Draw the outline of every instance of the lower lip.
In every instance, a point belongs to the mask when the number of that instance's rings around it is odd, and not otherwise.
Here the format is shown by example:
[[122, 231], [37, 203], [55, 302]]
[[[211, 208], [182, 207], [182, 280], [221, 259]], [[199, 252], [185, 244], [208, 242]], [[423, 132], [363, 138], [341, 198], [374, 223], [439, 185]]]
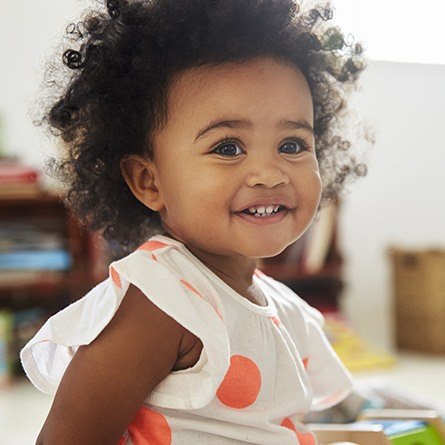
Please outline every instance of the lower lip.
[[270, 216], [262, 217], [258, 217], [251, 215], [245, 213], [239, 212], [235, 214], [245, 221], [252, 224], [261, 225], [265, 225], [274, 224], [282, 221], [289, 212], [289, 210], [282, 210]]

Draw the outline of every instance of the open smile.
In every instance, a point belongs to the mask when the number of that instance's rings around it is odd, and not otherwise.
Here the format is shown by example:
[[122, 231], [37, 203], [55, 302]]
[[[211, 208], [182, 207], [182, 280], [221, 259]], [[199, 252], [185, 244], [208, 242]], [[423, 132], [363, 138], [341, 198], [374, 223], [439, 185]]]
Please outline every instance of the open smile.
[[235, 216], [236, 215], [246, 222], [258, 225], [264, 225], [273, 224], [277, 223], [281, 221], [289, 214], [290, 210], [286, 207], [282, 205], [276, 205], [274, 206], [260, 206], [250, 207], [239, 212], [235, 212]]

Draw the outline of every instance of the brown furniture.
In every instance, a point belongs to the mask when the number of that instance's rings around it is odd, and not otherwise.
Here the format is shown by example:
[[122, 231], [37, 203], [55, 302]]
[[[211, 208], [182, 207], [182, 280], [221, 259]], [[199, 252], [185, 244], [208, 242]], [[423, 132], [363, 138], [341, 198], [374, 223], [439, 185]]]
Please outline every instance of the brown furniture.
[[[34, 277], [18, 274], [16, 280], [8, 279], [6, 283], [0, 278], [0, 306], [14, 307], [43, 302], [62, 306], [79, 298], [94, 285], [106, 277], [107, 272], [100, 240], [83, 229], [70, 214], [57, 194], [43, 193], [38, 196], [8, 199], [4, 197], [0, 198], [0, 224], [9, 221], [24, 222], [41, 228], [58, 232], [64, 241], [73, 261], [72, 267], [68, 271], [60, 273], [36, 272]], [[338, 310], [339, 298], [343, 286], [341, 278], [342, 266], [342, 259], [337, 246], [336, 228], [334, 228], [326, 250], [322, 265], [315, 271], [306, 271], [301, 257], [298, 262], [288, 260], [295, 252], [295, 248], [305, 249], [297, 244], [308, 243], [308, 236], [303, 238], [294, 245], [290, 246], [281, 254], [274, 258], [262, 260], [260, 267], [265, 273], [285, 283], [312, 305], [324, 311]]]
[[52, 309], [52, 312], [77, 299], [81, 296], [102, 278], [103, 271], [98, 269], [94, 263], [100, 249], [99, 241], [80, 226], [70, 214], [58, 195], [49, 193], [42, 193], [34, 197], [28, 197], [0, 198], [0, 225], [19, 225], [23, 224], [29, 227], [33, 227], [40, 231], [54, 234], [59, 237], [72, 258], [72, 266], [65, 271], [29, 270], [0, 271], [0, 307], [6, 307], [13, 310], [20, 309], [35, 305], [44, 305]]

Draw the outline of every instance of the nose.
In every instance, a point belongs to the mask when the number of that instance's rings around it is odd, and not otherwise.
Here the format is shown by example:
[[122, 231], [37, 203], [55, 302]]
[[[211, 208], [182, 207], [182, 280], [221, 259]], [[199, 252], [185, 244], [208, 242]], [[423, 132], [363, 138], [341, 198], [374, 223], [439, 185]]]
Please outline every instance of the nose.
[[289, 177], [281, 164], [284, 160], [277, 158], [273, 158], [270, 156], [262, 156], [260, 160], [259, 157], [253, 158], [248, 170], [246, 177], [246, 183], [249, 187], [253, 187], [257, 186], [265, 188], [273, 188], [279, 186], [289, 184]]

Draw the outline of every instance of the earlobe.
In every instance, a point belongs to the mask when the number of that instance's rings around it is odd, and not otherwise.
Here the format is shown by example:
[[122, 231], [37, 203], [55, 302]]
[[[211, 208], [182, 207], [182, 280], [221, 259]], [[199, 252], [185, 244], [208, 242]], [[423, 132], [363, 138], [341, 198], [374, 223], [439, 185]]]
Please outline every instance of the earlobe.
[[155, 165], [150, 160], [138, 155], [131, 155], [124, 158], [120, 161], [120, 167], [123, 178], [134, 195], [140, 202], [154, 211], [159, 211], [164, 207], [162, 201], [157, 183], [157, 171]]

